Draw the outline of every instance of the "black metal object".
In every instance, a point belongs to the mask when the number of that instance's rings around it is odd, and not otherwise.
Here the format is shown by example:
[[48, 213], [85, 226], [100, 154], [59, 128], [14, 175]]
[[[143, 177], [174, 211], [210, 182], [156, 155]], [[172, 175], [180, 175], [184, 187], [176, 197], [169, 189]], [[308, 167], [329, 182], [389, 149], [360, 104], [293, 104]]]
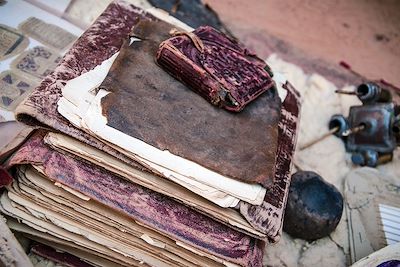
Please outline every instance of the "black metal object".
[[340, 115], [333, 115], [329, 123], [329, 128], [330, 130], [335, 128], [337, 127], [338, 129], [334, 134], [339, 137], [342, 137], [347, 130], [349, 130], [349, 124], [347, 120], [344, 116]]
[[400, 139], [400, 122], [399, 107], [394, 105], [390, 92], [374, 83], [366, 83], [359, 85], [354, 93], [362, 101], [363, 105], [359, 106], [351, 106], [348, 119], [341, 115], [333, 115], [328, 126], [331, 129], [338, 127], [335, 135], [342, 138], [346, 146], [346, 150], [352, 154], [352, 162], [357, 165], [375, 167], [378, 165], [392, 160], [393, 151], [399, 143]]
[[364, 104], [385, 103], [391, 102], [392, 98], [390, 93], [389, 91], [378, 86], [377, 84], [373, 83], [363, 83], [357, 87], [356, 92], [359, 98], [363, 103]]

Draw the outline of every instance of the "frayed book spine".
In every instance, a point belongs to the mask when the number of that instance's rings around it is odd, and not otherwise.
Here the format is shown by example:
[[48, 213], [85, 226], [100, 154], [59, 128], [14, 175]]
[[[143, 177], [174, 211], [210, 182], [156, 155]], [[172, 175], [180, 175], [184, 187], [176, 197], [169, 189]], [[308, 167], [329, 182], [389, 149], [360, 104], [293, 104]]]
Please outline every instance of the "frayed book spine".
[[264, 92], [273, 86], [270, 70], [266, 63], [240, 46], [238, 44], [209, 26], [201, 27], [192, 32], [177, 32], [173, 33], [175, 36], [161, 43], [156, 58], [156, 62], [166, 71], [175, 78], [179, 80], [212, 104], [234, 112], [239, 112], [248, 104]]

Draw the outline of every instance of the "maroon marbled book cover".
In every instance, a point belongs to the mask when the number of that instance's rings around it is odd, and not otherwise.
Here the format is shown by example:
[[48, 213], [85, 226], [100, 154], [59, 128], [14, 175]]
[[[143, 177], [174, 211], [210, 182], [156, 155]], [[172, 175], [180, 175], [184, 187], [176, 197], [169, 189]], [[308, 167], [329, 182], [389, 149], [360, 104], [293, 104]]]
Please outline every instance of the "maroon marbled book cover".
[[93, 164], [74, 159], [53, 150], [45, 145], [43, 139], [45, 132], [39, 131], [32, 136], [9, 160], [8, 167], [24, 164], [34, 164], [42, 166], [45, 174], [51, 180], [63, 184], [109, 207], [124, 213], [139, 222], [175, 240], [183, 242], [200, 250], [228, 261], [244, 266], [261, 266], [264, 246], [264, 242], [248, 236], [210, 218], [168, 197], [127, 181], [116, 175]]
[[265, 196], [264, 201], [260, 206], [251, 205], [244, 202], [240, 202], [240, 212], [255, 229], [268, 233], [268, 237], [271, 242], [277, 242], [280, 238], [283, 225], [283, 221], [290, 183], [291, 175], [290, 174], [293, 156], [295, 151], [296, 145], [300, 111], [300, 94], [294, 89], [290, 83], [286, 83], [283, 87], [287, 90], [288, 93], [282, 105], [281, 116], [278, 126], [279, 132], [278, 147], [275, 164], [275, 183], [267, 192]]
[[234, 112], [241, 112], [247, 105], [273, 86], [274, 84], [269, 72], [270, 68], [266, 63], [241, 45], [210, 26], [202, 26], [191, 32], [183, 32], [175, 33], [176, 36], [170, 38], [161, 43], [156, 57], [157, 63], [173, 76], [185, 84], [212, 104]]
[[49, 246], [38, 243], [37, 243], [32, 246], [30, 251], [35, 254], [47, 259], [51, 260], [62, 265], [62, 266], [73, 267], [94, 267], [94, 266], [82, 260], [75, 256], [65, 252], [61, 252]]

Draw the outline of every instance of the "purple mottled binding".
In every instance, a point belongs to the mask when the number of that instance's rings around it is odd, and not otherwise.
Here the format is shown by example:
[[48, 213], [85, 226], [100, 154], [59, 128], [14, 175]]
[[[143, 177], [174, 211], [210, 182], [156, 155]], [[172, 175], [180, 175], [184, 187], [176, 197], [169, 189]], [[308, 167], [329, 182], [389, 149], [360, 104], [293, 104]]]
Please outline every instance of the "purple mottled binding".
[[47, 259], [51, 260], [62, 265], [62, 266], [75, 267], [93, 267], [93, 265], [89, 264], [88, 263], [83, 261], [79, 258], [71, 254], [64, 252], [57, 251], [57, 250], [53, 248], [42, 244], [38, 243], [34, 245], [33, 245], [30, 251], [35, 254]]
[[377, 267], [399, 267], [400, 265], [400, 260], [392, 259], [394, 260], [389, 260], [379, 264]]
[[266, 63], [254, 55], [250, 53], [236, 42], [209, 26], [201, 26], [191, 33], [180, 34], [161, 43], [156, 58], [157, 63], [173, 76], [185, 84], [212, 104], [218, 106], [222, 107], [230, 111], [239, 112], [248, 104], [274, 85], [273, 81], [268, 71], [269, 68]]
[[300, 109], [300, 95], [288, 81], [284, 86], [287, 91], [287, 95], [282, 105], [281, 116], [279, 124], [279, 131], [278, 148], [276, 156], [275, 171], [275, 184], [268, 190], [263, 203], [259, 206], [251, 205], [245, 202], [240, 202], [240, 212], [253, 227], [258, 230], [267, 233], [268, 237], [271, 242], [276, 242], [280, 239], [283, 224], [284, 212], [286, 206], [291, 175], [290, 176], [291, 167], [296, 145], [297, 137], [297, 130], [299, 121]]
[[49, 179], [63, 184], [109, 207], [124, 213], [141, 223], [165, 235], [223, 259], [244, 266], [262, 266], [264, 242], [248, 236], [193, 210], [182, 204], [168, 197], [127, 181], [112, 173], [93, 164], [77, 160], [50, 149], [44, 143], [43, 139], [45, 132], [38, 131], [11, 157], [7, 167], [24, 164], [38, 164], [43, 166], [44, 172]]
[[12, 176], [1, 166], [0, 167], [0, 188], [2, 188], [2, 187], [7, 185], [11, 183], [13, 180]]

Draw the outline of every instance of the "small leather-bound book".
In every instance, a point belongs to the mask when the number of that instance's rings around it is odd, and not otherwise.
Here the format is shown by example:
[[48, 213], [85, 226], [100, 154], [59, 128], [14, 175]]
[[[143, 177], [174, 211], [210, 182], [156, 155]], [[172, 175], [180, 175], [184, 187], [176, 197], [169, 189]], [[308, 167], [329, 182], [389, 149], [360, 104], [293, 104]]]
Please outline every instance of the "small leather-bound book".
[[212, 104], [226, 109], [230, 111], [239, 112], [247, 105], [273, 86], [272, 73], [268, 65], [262, 60], [236, 42], [210, 26], [202, 26], [191, 32], [174, 31], [170, 33], [175, 36], [161, 43], [156, 60], [158, 64], [174, 77], [185, 84]]

